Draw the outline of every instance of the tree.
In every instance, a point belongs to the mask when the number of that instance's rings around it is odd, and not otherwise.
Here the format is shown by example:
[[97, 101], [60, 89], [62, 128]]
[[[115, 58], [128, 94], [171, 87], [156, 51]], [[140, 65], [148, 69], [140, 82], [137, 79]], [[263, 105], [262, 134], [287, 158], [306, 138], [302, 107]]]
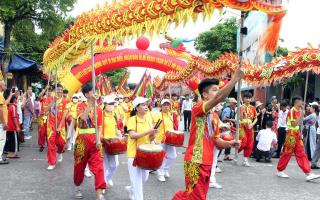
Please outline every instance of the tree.
[[219, 24], [212, 28], [208, 31], [202, 33], [196, 38], [195, 43], [195, 49], [197, 50], [201, 53], [205, 53], [207, 58], [208, 59], [212, 61], [216, 60], [219, 56], [225, 52], [237, 52], [237, 34], [238, 26], [236, 18], [231, 18], [229, 19], [223, 23]]
[[[20, 24], [20, 26], [25, 26], [30, 28], [32, 25], [34, 31], [36, 26], [41, 29], [48, 30], [47, 28], [50, 26], [52, 31], [55, 27], [55, 23], [57, 19], [65, 18], [67, 12], [71, 10], [76, 0], [18, 0], [0, 0], [0, 20], [4, 25], [4, 51], [5, 53], [2, 61], [3, 67], [3, 74], [6, 80], [7, 63], [9, 56], [12, 32], [16, 25], [20, 22], [28, 22], [25, 24]], [[53, 36], [56, 32], [53, 32]]]
[[125, 74], [126, 73], [128, 73], [128, 69], [124, 68], [119, 69], [115, 70], [108, 72], [107, 71], [104, 75], [108, 76], [111, 80], [111, 84], [115, 87], [117, 87], [119, 83]]

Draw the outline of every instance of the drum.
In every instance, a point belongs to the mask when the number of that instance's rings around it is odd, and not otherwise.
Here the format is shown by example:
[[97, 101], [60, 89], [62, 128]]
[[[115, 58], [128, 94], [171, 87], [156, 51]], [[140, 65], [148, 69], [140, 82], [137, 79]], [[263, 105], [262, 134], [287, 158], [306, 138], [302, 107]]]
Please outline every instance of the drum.
[[230, 141], [235, 139], [234, 138], [232, 128], [230, 129], [226, 127], [221, 127], [219, 128], [220, 130], [220, 134], [222, 139], [226, 141]]
[[122, 137], [124, 138], [116, 138], [104, 139], [102, 143], [103, 143], [103, 147], [106, 154], [111, 155], [117, 155], [126, 153], [127, 149], [127, 141], [126, 137]]
[[160, 145], [150, 144], [145, 144], [139, 146], [136, 152], [135, 162], [138, 167], [147, 170], [156, 170], [160, 168], [162, 164], [164, 157], [165, 154], [163, 149]]
[[172, 130], [168, 131], [166, 131], [165, 138], [165, 143], [168, 145], [179, 147], [183, 146], [184, 140], [184, 132]]

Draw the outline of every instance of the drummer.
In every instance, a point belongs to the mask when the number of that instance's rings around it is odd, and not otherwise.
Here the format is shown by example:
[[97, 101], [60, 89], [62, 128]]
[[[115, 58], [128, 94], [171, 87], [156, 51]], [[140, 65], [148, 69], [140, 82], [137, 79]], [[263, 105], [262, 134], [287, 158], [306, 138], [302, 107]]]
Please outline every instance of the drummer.
[[148, 179], [149, 171], [139, 168], [135, 165], [134, 160], [138, 146], [145, 144], [150, 144], [150, 142], [154, 140], [157, 132], [158, 131], [154, 129], [152, 119], [146, 115], [148, 111], [148, 99], [141, 97], [136, 97], [133, 101], [133, 107], [134, 109], [128, 122], [128, 133], [129, 133], [127, 145], [128, 165], [129, 174], [131, 183], [131, 186], [127, 186], [126, 189], [129, 193], [130, 200], [143, 200], [143, 185]]
[[125, 113], [125, 126], [124, 130], [126, 134], [127, 132], [127, 124], [130, 117], [130, 113], [132, 112], [133, 108], [132, 102], [128, 96], [125, 96], [124, 101], [126, 104], [128, 109], [127, 110]]
[[176, 148], [173, 146], [167, 145], [164, 143], [166, 131], [170, 131], [174, 130], [173, 119], [173, 117], [170, 111], [171, 105], [171, 103], [169, 99], [163, 99], [161, 102], [161, 112], [156, 116], [157, 120], [161, 118], [162, 122], [159, 127], [157, 135], [155, 140], [156, 144], [162, 144], [162, 146], [166, 153], [166, 157], [161, 167], [158, 171], [157, 179], [161, 182], [165, 182], [167, 180], [164, 178], [168, 178], [170, 177], [169, 170], [175, 160], [177, 156], [176, 152]]
[[[115, 108], [115, 96], [111, 95], [105, 97], [103, 101], [104, 102], [104, 106], [103, 119], [104, 117], [103, 126], [103, 137], [104, 139], [108, 139], [122, 137], [121, 131], [119, 129], [117, 125], [117, 119], [114, 113], [113, 112]], [[112, 179], [113, 175], [114, 175], [119, 164], [118, 157], [118, 155], [107, 155], [104, 151], [104, 162], [105, 180], [107, 184], [108, 187], [112, 187], [114, 185]]]

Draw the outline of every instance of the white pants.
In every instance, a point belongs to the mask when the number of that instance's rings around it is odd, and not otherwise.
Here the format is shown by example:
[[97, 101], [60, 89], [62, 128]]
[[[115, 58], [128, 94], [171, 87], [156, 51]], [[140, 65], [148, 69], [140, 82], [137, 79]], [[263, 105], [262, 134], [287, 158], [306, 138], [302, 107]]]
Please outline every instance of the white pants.
[[111, 180], [112, 180], [113, 175], [114, 175], [119, 164], [118, 157], [118, 155], [108, 155], [104, 153], [104, 169], [105, 181], [107, 182]]
[[218, 157], [220, 150], [215, 147], [214, 150], [213, 159], [213, 163], [211, 171], [210, 182], [211, 183], [216, 183], [216, 178], [215, 176], [217, 163], [218, 161]]
[[134, 197], [135, 200], [143, 200], [143, 184], [147, 181], [149, 176], [149, 172], [148, 170], [144, 170], [138, 167], [133, 166], [133, 164], [134, 158], [128, 158], [128, 168], [131, 184], [131, 189], [133, 193]]
[[0, 124], [0, 161], [2, 161], [2, 157], [4, 148], [5, 147], [6, 139], [6, 132], [7, 131], [3, 130], [3, 126], [4, 125]]
[[176, 149], [174, 146], [171, 146], [166, 144], [162, 144], [162, 146], [166, 154], [166, 156], [163, 162], [161, 167], [158, 171], [158, 175], [160, 176], [164, 176], [165, 172], [169, 171], [169, 170], [173, 164], [176, 159], [177, 156]]

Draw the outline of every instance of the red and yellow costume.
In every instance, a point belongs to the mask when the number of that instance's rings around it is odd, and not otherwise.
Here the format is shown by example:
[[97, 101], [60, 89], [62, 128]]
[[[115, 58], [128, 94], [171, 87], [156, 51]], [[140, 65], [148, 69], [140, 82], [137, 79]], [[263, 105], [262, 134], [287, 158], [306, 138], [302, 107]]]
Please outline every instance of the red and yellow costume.
[[[59, 133], [57, 133], [56, 128], [56, 117], [55, 115], [56, 111], [56, 107], [54, 103], [50, 110], [49, 117], [49, 119], [47, 127], [48, 149], [47, 153], [48, 161], [49, 165], [55, 165], [57, 160], [56, 157], [56, 153], [63, 153], [65, 149], [66, 139], [66, 132], [65, 127], [63, 124], [61, 127]], [[58, 101], [57, 99], [57, 123], [58, 129], [64, 114], [67, 110], [67, 101], [63, 99], [59, 99]], [[64, 123], [66, 122], [61, 122]]]
[[[106, 185], [104, 175], [104, 171], [102, 150], [101, 146], [97, 150], [96, 143], [96, 132], [94, 120], [94, 115], [93, 110], [89, 113], [89, 116], [87, 120], [84, 120], [78, 117], [77, 128], [78, 126], [78, 135], [76, 139], [74, 151], [74, 184], [79, 187], [83, 181], [85, 169], [87, 164], [88, 164], [90, 171], [94, 174], [95, 178], [95, 190], [102, 189], [106, 189]], [[98, 128], [102, 128], [102, 113], [101, 109], [97, 106], [97, 120]], [[87, 106], [87, 103], [79, 103], [77, 111], [78, 116], [83, 113]]]
[[178, 130], [179, 128], [179, 124], [180, 108], [180, 104], [179, 100], [173, 100], [172, 103], [172, 110], [173, 120], [174, 130]]
[[181, 191], [175, 194], [172, 200], [205, 200], [208, 192], [211, 172], [213, 162], [214, 144], [215, 139], [220, 137], [219, 126], [219, 117], [214, 113], [206, 114], [204, 110], [204, 102], [200, 102], [195, 104], [192, 110], [191, 124], [190, 135], [189, 141], [184, 160], [185, 183], [186, 187], [186, 191]]
[[306, 154], [305, 155], [304, 147], [302, 139], [300, 135], [300, 130], [299, 123], [295, 126], [291, 125], [293, 121], [299, 122], [300, 116], [300, 111], [294, 107], [288, 112], [287, 119], [287, 123], [288, 131], [287, 129], [286, 137], [283, 149], [283, 153], [279, 160], [278, 165], [277, 167], [278, 171], [283, 171], [286, 167], [291, 158], [292, 154], [294, 153], [296, 157], [296, 160], [299, 166], [303, 171], [305, 173], [310, 173], [311, 169], [311, 167]]
[[49, 97], [43, 96], [41, 99], [41, 107], [40, 114], [38, 118], [38, 145], [43, 148], [45, 145], [45, 143], [47, 135], [47, 122], [48, 116], [45, 112], [45, 110], [49, 105], [52, 100], [51, 97]]
[[254, 143], [254, 131], [253, 126], [250, 130], [249, 127], [249, 125], [253, 123], [257, 116], [257, 113], [255, 107], [251, 105], [247, 105], [245, 104], [240, 107], [240, 130], [239, 137], [241, 141], [242, 139], [241, 146], [238, 151], [238, 152], [242, 152], [240, 151], [244, 150], [244, 157], [250, 157], [251, 154], [253, 149]]

